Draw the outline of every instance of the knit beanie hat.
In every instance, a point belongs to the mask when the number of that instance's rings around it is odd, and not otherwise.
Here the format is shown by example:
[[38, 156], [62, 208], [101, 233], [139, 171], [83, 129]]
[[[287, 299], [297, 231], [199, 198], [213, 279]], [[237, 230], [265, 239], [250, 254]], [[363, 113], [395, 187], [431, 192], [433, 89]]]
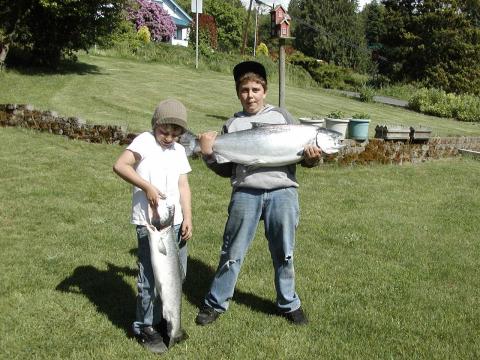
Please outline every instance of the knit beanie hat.
[[180, 126], [185, 129], [187, 128], [187, 112], [185, 106], [179, 101], [175, 99], [168, 99], [159, 103], [155, 109], [152, 119], [152, 128], [160, 124], [174, 124]]

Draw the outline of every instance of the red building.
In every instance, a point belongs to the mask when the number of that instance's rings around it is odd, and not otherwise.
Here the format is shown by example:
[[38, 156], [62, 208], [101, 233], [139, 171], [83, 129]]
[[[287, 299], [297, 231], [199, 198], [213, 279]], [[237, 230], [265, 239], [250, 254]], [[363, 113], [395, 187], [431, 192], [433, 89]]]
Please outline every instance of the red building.
[[270, 12], [271, 16], [271, 36], [279, 38], [286, 38], [290, 37], [290, 24], [291, 18], [288, 14], [285, 9], [282, 5], [278, 5]]

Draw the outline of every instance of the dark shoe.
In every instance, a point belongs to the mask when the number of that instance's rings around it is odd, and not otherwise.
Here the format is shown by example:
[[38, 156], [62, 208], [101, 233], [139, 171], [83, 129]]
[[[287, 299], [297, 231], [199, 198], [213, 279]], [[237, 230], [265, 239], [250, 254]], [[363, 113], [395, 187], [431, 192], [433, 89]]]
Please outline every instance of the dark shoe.
[[298, 309], [287, 313], [282, 313], [282, 316], [286, 318], [287, 320], [296, 325], [304, 325], [308, 324], [308, 320], [305, 314], [301, 308]]
[[154, 353], [159, 354], [165, 353], [168, 349], [163, 340], [161, 334], [152, 327], [148, 326], [141, 329], [140, 333], [135, 335], [138, 342], [143, 346], [149, 350]]
[[204, 306], [199, 312], [195, 320], [198, 325], [203, 325], [201, 326], [207, 325], [213, 322], [219, 317], [221, 313], [208, 306]]

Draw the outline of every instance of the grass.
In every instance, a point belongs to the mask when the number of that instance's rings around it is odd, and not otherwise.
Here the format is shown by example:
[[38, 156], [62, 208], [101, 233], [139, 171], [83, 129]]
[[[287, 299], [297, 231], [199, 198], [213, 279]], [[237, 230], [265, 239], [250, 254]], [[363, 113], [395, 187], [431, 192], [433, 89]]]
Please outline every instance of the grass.
[[[479, 357], [480, 294], [478, 224], [480, 220], [480, 162], [469, 157], [414, 165], [350, 167], [324, 166], [312, 169], [299, 168], [301, 219], [298, 231], [296, 257], [297, 289], [311, 321], [307, 327], [295, 328], [274, 314], [273, 273], [261, 227], [245, 261], [230, 310], [209, 328], [194, 325], [194, 317], [211, 280], [217, 261], [230, 190], [227, 180], [213, 175], [200, 160], [192, 160], [191, 186], [193, 190], [194, 237], [190, 245], [188, 276], [184, 289], [183, 324], [191, 338], [170, 351], [164, 358], [205, 359], [241, 359], [382, 358], [465, 359]], [[112, 173], [111, 165], [122, 150], [119, 146], [84, 143], [23, 129], [3, 128], [0, 132], [0, 154], [4, 169], [0, 176], [1, 281], [0, 310], [2, 314], [0, 345], [5, 358], [69, 359], [154, 358], [126, 335], [134, 315], [136, 262], [134, 226], [129, 225], [130, 187]]]
[[[480, 161], [467, 157], [412, 165], [348, 167], [327, 165], [312, 169], [298, 168], [301, 210], [296, 252], [297, 290], [311, 321], [308, 326], [296, 328], [274, 314], [274, 295], [271, 259], [260, 227], [244, 264], [229, 311], [210, 327], [197, 327], [193, 321], [217, 264], [230, 190], [229, 181], [211, 173], [200, 160], [190, 160], [193, 170], [189, 178], [193, 192], [194, 236], [189, 246], [189, 261], [183, 301], [183, 326], [191, 337], [165, 355], [165, 359], [254, 359], [371, 358], [470, 359], [479, 357], [480, 292], [478, 224], [480, 220]], [[5, 358], [64, 359], [154, 359], [128, 336], [135, 309], [136, 245], [134, 228], [129, 222], [131, 188], [112, 173], [111, 166], [123, 149], [119, 146], [86, 143], [24, 129], [0, 128], [0, 160], [4, 166], [0, 176], [0, 314], [0, 347]], [[29, 103], [70, 116], [78, 115], [93, 123], [127, 124], [135, 131], [146, 129], [155, 103], [167, 96], [178, 96], [188, 106], [191, 126], [195, 132], [218, 128], [238, 107], [230, 77], [217, 73], [114, 58], [81, 56], [82, 63], [65, 73], [51, 74], [8, 72], [0, 74], [2, 85], [0, 102]], [[287, 87], [287, 107], [297, 117], [340, 109], [347, 112], [370, 112], [376, 121], [426, 122], [437, 134], [479, 135], [476, 125], [429, 117], [378, 104], [366, 104], [318, 90]], [[275, 103], [275, 84], [271, 84], [269, 101]]]
[[[94, 124], [128, 125], [130, 131], [141, 131], [147, 129], [155, 105], [161, 100], [167, 97], [176, 97], [186, 104], [189, 111], [190, 126], [193, 131], [218, 130], [226, 119], [239, 109], [232, 77], [221, 73], [175, 65], [169, 65], [151, 62], [140, 62], [128, 59], [100, 56], [80, 55], [81, 63], [61, 73], [53, 74], [31, 73], [27, 74], [16, 71], [8, 71], [2, 75], [2, 91], [0, 95], [0, 103], [29, 103], [43, 110], [54, 110], [67, 116], [79, 116]], [[335, 110], [340, 110], [349, 115], [360, 112], [370, 113], [372, 120], [369, 128], [370, 136], [374, 135], [374, 129], [377, 124], [400, 124], [408, 126], [423, 126], [430, 127], [434, 136], [480, 135], [480, 123], [466, 123], [424, 115], [399, 108], [375, 103], [369, 104], [315, 88], [305, 89], [287, 85], [286, 96], [286, 107], [296, 117], [306, 117], [316, 115], [324, 115]], [[278, 83], [270, 82], [267, 100], [273, 104], [278, 104]]]

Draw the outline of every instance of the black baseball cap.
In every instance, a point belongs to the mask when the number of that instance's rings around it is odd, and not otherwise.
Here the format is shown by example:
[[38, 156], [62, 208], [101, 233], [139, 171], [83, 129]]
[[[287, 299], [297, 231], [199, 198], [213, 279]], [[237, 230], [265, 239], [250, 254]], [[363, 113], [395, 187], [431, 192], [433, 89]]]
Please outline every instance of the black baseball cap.
[[253, 61], [245, 61], [238, 64], [234, 67], [233, 72], [234, 78], [236, 82], [245, 74], [250, 72], [258, 75], [261, 77], [267, 82], [267, 76], [265, 68], [261, 63]]

